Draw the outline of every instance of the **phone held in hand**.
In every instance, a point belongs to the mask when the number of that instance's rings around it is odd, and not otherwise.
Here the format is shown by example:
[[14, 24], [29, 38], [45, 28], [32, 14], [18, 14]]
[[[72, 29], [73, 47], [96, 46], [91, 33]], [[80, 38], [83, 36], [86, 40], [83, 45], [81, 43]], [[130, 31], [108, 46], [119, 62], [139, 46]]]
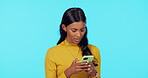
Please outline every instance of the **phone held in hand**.
[[92, 61], [94, 58], [94, 56], [90, 55], [86, 56], [83, 56], [80, 62], [83, 63], [87, 62], [88, 61], [92, 62]]

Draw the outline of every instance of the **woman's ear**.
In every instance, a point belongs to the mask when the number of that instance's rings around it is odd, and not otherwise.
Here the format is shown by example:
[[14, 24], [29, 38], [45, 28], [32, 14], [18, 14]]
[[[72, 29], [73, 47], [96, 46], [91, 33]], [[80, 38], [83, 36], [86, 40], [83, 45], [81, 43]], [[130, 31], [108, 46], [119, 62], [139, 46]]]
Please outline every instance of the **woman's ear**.
[[67, 30], [65, 25], [63, 24], [62, 23], [62, 28], [66, 33]]

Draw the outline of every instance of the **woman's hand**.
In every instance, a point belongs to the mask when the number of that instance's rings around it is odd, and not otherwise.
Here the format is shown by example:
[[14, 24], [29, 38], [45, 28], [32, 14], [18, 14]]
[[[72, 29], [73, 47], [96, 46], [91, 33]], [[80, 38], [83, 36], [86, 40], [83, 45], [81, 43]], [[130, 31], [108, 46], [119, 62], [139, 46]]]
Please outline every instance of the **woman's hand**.
[[88, 73], [90, 77], [92, 77], [96, 76], [97, 71], [95, 70], [94, 65], [92, 62], [87, 62], [89, 67], [90, 68], [87, 68], [86, 72]]
[[79, 59], [75, 59], [72, 63], [70, 67], [64, 71], [65, 75], [69, 78], [71, 78], [69, 77], [73, 74], [76, 74], [82, 71], [87, 71], [89, 69], [85, 69], [83, 68], [88, 68], [90, 67], [86, 64], [88, 63], [75, 63], [80, 60]]

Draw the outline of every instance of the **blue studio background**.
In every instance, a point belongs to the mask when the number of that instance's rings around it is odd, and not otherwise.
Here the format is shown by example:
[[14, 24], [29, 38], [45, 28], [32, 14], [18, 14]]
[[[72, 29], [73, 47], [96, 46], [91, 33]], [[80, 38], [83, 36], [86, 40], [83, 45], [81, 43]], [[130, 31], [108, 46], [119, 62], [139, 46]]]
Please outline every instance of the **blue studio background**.
[[59, 38], [59, 25], [61, 21], [62, 16], [65, 10], [72, 7], [78, 7], [82, 8], [85, 12], [87, 19], [88, 35], [89, 43], [95, 45], [100, 49], [101, 53], [102, 62], [101, 67], [101, 72], [102, 78], [148, 78], [148, 36], [148, 0], [0, 0], [0, 78], [45, 78], [44, 63], [46, 52], [48, 48], [55, 46]]

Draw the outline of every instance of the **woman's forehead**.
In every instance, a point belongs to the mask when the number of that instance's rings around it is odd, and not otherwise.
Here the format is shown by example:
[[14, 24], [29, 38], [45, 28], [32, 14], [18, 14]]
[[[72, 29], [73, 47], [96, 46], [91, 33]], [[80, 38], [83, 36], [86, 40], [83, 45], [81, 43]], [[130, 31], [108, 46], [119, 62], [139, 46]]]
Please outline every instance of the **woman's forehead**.
[[81, 22], [75, 22], [69, 25], [68, 26], [68, 27], [73, 28], [84, 28], [85, 26], [85, 22], [79, 21]]

